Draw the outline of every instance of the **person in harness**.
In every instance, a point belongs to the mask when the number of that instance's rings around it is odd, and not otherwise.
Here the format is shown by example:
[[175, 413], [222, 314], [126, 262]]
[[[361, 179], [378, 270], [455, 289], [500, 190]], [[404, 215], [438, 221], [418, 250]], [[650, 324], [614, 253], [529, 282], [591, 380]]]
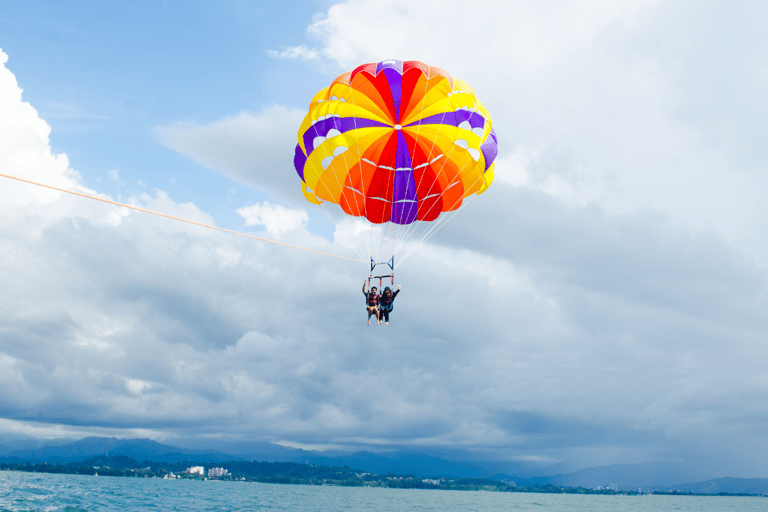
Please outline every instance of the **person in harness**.
[[401, 289], [401, 285], [398, 285], [398, 289], [393, 293], [389, 287], [386, 287], [380, 296], [379, 303], [379, 325], [383, 319], [385, 321], [385, 325], [388, 325], [389, 317], [390, 312], [393, 310], [393, 303], [395, 298]]
[[372, 315], [375, 315], [378, 324], [382, 323], [379, 317], [379, 307], [380, 299], [381, 295], [377, 293], [377, 289], [375, 286], [371, 288], [370, 292], [366, 292], [366, 283], [364, 280], [362, 291], [366, 298], [366, 306], [368, 313], [368, 325], [370, 325], [370, 319]]

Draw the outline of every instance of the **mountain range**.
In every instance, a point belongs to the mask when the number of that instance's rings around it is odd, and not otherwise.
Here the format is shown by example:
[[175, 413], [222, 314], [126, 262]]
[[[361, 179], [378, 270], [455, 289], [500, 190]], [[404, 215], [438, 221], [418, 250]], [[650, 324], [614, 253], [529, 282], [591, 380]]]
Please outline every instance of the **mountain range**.
[[444, 450], [438, 454], [412, 451], [396, 451], [384, 453], [360, 452], [322, 452], [286, 447], [265, 442], [245, 443], [232, 443], [218, 447], [224, 449], [199, 449], [183, 448], [145, 439], [125, 439], [101, 437], [88, 437], [78, 440], [43, 444], [33, 439], [0, 439], [0, 462], [12, 463], [41, 462], [65, 464], [80, 461], [97, 456], [125, 456], [141, 461], [177, 463], [188, 460], [203, 463], [222, 463], [235, 460], [271, 462], [294, 462], [330, 466], [346, 466], [367, 472], [385, 475], [389, 473], [422, 477], [455, 477], [488, 478], [516, 482], [518, 486], [552, 485], [590, 488], [613, 485], [620, 489], [647, 489], [659, 491], [677, 490], [682, 492], [713, 493], [725, 492], [734, 493], [768, 494], [768, 478], [715, 478], [682, 464], [670, 462], [656, 462], [624, 465], [616, 464], [563, 472], [564, 466], [544, 466], [512, 461], [477, 460], [472, 452], [457, 450]]

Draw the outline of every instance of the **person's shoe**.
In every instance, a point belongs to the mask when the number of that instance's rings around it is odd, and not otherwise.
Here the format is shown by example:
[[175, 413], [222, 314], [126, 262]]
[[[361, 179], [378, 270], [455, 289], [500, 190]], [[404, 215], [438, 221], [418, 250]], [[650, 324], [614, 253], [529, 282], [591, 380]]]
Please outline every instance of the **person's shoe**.
[[368, 325], [370, 325], [370, 320], [368, 320]]

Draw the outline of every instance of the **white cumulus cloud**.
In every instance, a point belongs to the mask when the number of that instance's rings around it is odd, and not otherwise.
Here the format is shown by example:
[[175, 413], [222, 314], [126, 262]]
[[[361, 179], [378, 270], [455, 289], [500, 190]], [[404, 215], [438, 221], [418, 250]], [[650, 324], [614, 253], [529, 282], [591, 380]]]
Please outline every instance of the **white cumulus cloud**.
[[309, 48], [305, 45], [299, 45], [297, 46], [285, 48], [279, 51], [269, 49], [265, 51], [269, 56], [274, 58], [291, 59], [314, 60], [319, 59], [319, 51]]
[[306, 212], [302, 210], [295, 210], [279, 205], [274, 205], [267, 202], [263, 204], [256, 204], [238, 209], [237, 213], [245, 219], [245, 226], [263, 225], [268, 232], [274, 234], [280, 234], [304, 226], [308, 220], [308, 216]]

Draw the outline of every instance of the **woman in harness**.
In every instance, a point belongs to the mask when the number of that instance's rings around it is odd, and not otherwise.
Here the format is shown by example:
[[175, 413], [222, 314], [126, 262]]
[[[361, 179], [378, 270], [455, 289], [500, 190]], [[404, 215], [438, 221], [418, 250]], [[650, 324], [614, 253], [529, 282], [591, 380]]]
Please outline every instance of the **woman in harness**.
[[398, 289], [393, 293], [389, 287], [386, 287], [384, 291], [380, 296], [379, 303], [380, 301], [379, 310], [379, 325], [383, 319], [385, 321], [385, 325], [388, 325], [389, 315], [393, 308], [393, 303], [395, 298], [401, 289], [401, 285], [398, 285]]
[[366, 292], [366, 283], [364, 280], [362, 291], [366, 298], [366, 306], [368, 313], [368, 325], [370, 325], [370, 318], [373, 314], [377, 319], [377, 323], [380, 324], [381, 322], [379, 315], [379, 304], [381, 295], [377, 293], [377, 287], [372, 287], [369, 293]]

